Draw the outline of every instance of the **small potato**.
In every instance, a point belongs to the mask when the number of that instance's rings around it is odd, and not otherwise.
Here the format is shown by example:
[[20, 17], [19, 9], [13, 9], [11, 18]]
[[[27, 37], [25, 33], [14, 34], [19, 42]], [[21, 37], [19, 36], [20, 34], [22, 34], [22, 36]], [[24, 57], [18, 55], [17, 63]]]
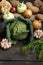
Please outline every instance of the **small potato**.
[[39, 12], [39, 8], [35, 6], [30, 6], [29, 9], [31, 9], [33, 13], [38, 13]]
[[43, 14], [37, 14], [36, 16], [39, 20], [43, 21]]
[[43, 4], [40, 8], [40, 13], [43, 13]]
[[40, 8], [40, 6], [41, 6], [43, 2], [40, 0], [35, 0], [34, 3], [34, 5]]
[[10, 0], [11, 5], [16, 7], [20, 2], [19, 0]]
[[30, 2], [27, 2], [26, 5], [28, 9], [30, 7], [34, 5]]
[[32, 6], [31, 9], [33, 12], [34, 13], [38, 13], [39, 12], [39, 8], [35, 6]]
[[35, 0], [34, 3], [34, 5], [40, 9], [39, 12], [42, 13], [43, 13], [43, 1], [41, 0]]
[[39, 12], [39, 8], [35, 6], [32, 6], [34, 5], [30, 2], [27, 2], [26, 4], [28, 9], [31, 9], [33, 13], [38, 13]]

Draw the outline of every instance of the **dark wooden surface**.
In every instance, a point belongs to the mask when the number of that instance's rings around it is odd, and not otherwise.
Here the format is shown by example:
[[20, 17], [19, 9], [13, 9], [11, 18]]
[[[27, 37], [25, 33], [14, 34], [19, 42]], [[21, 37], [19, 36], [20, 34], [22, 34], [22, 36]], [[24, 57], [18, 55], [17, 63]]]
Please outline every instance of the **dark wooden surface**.
[[43, 62], [24, 62], [12, 61], [5, 61], [7, 62], [0, 61], [0, 65], [43, 65]]
[[21, 52], [20, 47], [21, 49], [21, 44], [23, 43], [17, 43], [17, 45], [13, 46], [11, 46], [13, 47], [7, 50], [0, 49], [0, 60], [11, 60], [15, 61], [13, 60], [24, 61], [36, 61], [36, 55], [31, 53], [30, 50], [26, 51], [25, 53]]
[[[16, 65], [43, 65], [43, 61], [39, 62], [36, 60], [36, 54], [32, 54], [30, 50], [26, 51], [25, 53], [21, 52], [20, 47], [21, 49], [22, 43], [23, 42], [18, 42], [17, 45], [13, 46], [15, 45], [11, 46], [13, 47], [7, 50], [0, 49], [0, 65], [10, 65], [8, 64], [13, 65], [13, 64]], [[2, 25], [4, 24], [0, 23], [0, 29], [1, 31], [0, 32], [1, 33], [3, 34], [0, 34], [0, 38], [6, 33], [4, 32], [5, 33], [1, 32], [2, 30], [3, 32], [2, 28], [3, 29]], [[33, 2], [35, 0], [24, 0], [26, 3], [26, 1], [30, 1]], [[22, 1], [23, 0], [21, 0], [21, 1]], [[9, 60], [10, 60], [10, 61], [9, 62]], [[6, 61], [6, 62], [5, 63], [5, 61]]]
[[24, 62], [12, 61], [5, 61], [7, 62], [0, 61], [0, 65], [43, 65], [43, 62]]

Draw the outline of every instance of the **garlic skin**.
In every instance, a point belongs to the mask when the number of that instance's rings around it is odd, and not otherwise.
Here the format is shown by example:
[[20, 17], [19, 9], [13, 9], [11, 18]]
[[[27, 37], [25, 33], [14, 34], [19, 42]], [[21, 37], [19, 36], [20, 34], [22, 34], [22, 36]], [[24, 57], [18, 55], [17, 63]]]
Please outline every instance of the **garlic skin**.
[[39, 38], [43, 37], [43, 31], [41, 30], [35, 30], [34, 35], [34, 37]]
[[6, 39], [2, 39], [1, 44], [1, 48], [6, 49], [10, 48], [12, 43], [7, 40], [9, 39], [4, 38]]

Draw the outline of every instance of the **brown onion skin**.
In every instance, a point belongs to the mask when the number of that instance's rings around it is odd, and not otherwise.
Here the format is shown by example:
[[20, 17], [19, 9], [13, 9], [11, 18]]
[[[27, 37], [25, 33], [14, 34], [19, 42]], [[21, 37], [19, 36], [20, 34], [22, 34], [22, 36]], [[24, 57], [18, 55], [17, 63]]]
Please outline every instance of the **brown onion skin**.
[[42, 25], [40, 21], [38, 20], [34, 20], [32, 24], [33, 24], [34, 29], [41, 29], [42, 27]]
[[24, 17], [29, 18], [32, 16], [32, 11], [30, 9], [26, 9], [23, 14]]

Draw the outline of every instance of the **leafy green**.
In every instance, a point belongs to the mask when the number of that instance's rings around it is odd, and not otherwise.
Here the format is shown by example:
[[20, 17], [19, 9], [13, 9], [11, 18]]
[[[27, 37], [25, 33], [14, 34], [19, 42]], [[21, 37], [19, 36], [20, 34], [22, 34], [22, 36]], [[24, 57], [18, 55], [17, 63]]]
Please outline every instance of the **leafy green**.
[[[21, 21], [17, 21], [19, 20], [15, 21], [10, 25], [11, 32], [13, 36], [13, 38], [20, 39], [18, 40], [26, 38], [27, 36], [27, 32], [28, 34], [29, 30], [27, 30], [27, 28], [26, 24]], [[16, 22], [16, 23], [15, 24], [15, 22]]]
[[10, 28], [9, 30], [10, 22], [7, 26], [6, 24], [6, 36], [9, 41], [13, 43], [11, 44], [16, 44], [18, 42], [15, 40], [11, 39]]
[[28, 36], [28, 41], [32, 42], [34, 39], [33, 32], [33, 28], [32, 23], [30, 19], [25, 19], [24, 17], [20, 16], [17, 18], [27, 24], [29, 31], [30, 32]]
[[[10, 22], [9, 31], [8, 32], [6, 30], [7, 34], [10, 32], [10, 38], [12, 38], [12, 40], [14, 40], [13, 37], [16, 37], [17, 38], [18, 37], [18, 38], [23, 37], [24, 38], [23, 36], [25, 35], [25, 38], [27, 36], [28, 39], [27, 42], [29, 41], [29, 42], [32, 42], [34, 37], [33, 37], [33, 26], [32, 26], [32, 23], [31, 20], [28, 19], [25, 19], [23, 16], [19, 16], [17, 18], [14, 18], [14, 19], [6, 21], [6, 22], [4, 21], [4, 23], [7, 28], [7, 26]], [[25, 23], [24, 24], [19, 24], [19, 22]], [[17, 27], [19, 27], [19, 31]], [[21, 26], [21, 29], [20, 29], [20, 26]], [[28, 33], [28, 36], [27, 36], [27, 33]], [[22, 31], [20, 31], [22, 29]], [[14, 34], [15, 32], [16, 34]], [[18, 25], [19, 24], [19, 26]], [[25, 28], [23, 29], [23, 28]], [[15, 35], [13, 36], [13, 35]], [[21, 35], [19, 36], [19, 35]], [[25, 25], [24, 24], [25, 24]], [[23, 25], [23, 26], [22, 25]], [[7, 29], [6, 29], [7, 30]], [[17, 31], [18, 30], [18, 31]], [[13, 34], [12, 33], [13, 33]], [[9, 37], [9, 36], [8, 36]], [[17, 37], [16, 36], [17, 36]]]
[[[18, 38], [23, 37], [23, 35], [27, 36], [27, 38], [26, 39], [29, 39], [27, 40], [27, 44], [28, 42], [32, 42], [33, 41], [34, 37], [33, 37], [33, 26], [32, 26], [32, 23], [30, 19], [26, 19], [23, 16], [18, 16], [18, 17], [11, 20], [5, 20], [4, 23], [6, 29], [6, 36], [9, 41], [11, 41], [13, 44], [16, 44], [16, 42], [19, 40], [16, 40], [13, 38], [14, 37], [18, 36]], [[22, 24], [19, 24], [19, 22], [21, 22], [24, 23], [22, 27]], [[23, 28], [21, 32], [20, 25], [21, 25], [21, 28]], [[18, 24], [19, 24], [19, 31], [17, 27], [18, 27]], [[12, 34], [12, 32], [17, 34]], [[27, 33], [28, 33], [28, 36], [27, 36]], [[25, 43], [26, 43], [26, 40], [25, 40]], [[24, 24], [26, 24], [24, 25]], [[13, 29], [15, 29], [13, 30]], [[14, 31], [14, 30], [16, 30]], [[15, 35], [13, 36], [13, 35]], [[19, 37], [19, 36], [21, 36]], [[14, 24], [15, 23], [15, 24]], [[24, 28], [23, 27], [24, 27]], [[16, 29], [17, 29], [17, 30]], [[17, 30], [18, 30], [18, 31]]]

